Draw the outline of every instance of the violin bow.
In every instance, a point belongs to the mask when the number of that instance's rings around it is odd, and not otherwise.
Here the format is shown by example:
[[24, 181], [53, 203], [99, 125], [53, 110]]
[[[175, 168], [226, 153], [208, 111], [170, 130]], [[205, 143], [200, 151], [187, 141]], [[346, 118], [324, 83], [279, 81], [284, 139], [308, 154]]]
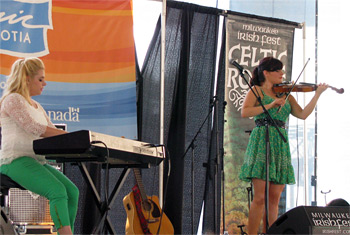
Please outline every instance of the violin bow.
[[[285, 100], [287, 100], [294, 87], [297, 83], [297, 82], [304, 71], [307, 65], [310, 60], [310, 59], [309, 57], [306, 63], [305, 63], [300, 73], [295, 82], [295, 84], [294, 82], [290, 90], [287, 94]], [[280, 111], [281, 107], [282, 106], [280, 106], [277, 111], [278, 112]]]
[[287, 99], [289, 96], [294, 87], [297, 83], [297, 82], [301, 76], [305, 69], [307, 65], [310, 60], [310, 58], [308, 58], [308, 59], [304, 66], [303, 67], [303, 68], [300, 73], [298, 77], [297, 78], [297, 79], [293, 85], [292, 86], [285, 99]]

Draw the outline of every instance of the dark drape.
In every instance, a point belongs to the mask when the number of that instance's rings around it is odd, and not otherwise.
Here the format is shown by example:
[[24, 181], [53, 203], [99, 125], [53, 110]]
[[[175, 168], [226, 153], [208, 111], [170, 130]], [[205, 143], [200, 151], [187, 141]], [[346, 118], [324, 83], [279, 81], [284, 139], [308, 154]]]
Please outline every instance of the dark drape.
[[223, 213], [224, 203], [223, 196], [225, 192], [223, 187], [224, 179], [223, 158], [224, 158], [223, 140], [224, 128], [224, 114], [226, 105], [225, 96], [225, 82], [226, 42], [225, 23], [223, 23], [222, 40], [219, 61], [216, 91], [216, 97], [217, 101], [215, 104], [215, 113], [213, 123], [213, 129], [211, 135], [210, 155], [208, 162], [208, 169], [206, 179], [204, 198], [204, 202], [203, 229], [203, 233], [208, 234], [220, 234], [221, 229], [226, 229], [220, 225], [224, 225], [224, 218]]
[[[215, 80], [215, 66], [218, 31], [218, 11], [212, 8], [200, 7], [196, 5], [178, 2], [167, 2], [165, 65], [165, 77], [164, 142], [169, 152], [168, 159], [165, 163], [165, 169], [169, 171], [168, 164], [170, 160], [170, 176], [163, 181], [169, 183], [163, 187], [167, 189], [165, 195], [165, 212], [174, 225], [175, 233], [180, 234], [189, 234], [197, 231], [204, 195], [206, 176], [211, 144], [213, 139], [217, 135], [212, 135], [213, 96]], [[160, 88], [160, 59], [161, 53], [160, 46], [160, 23], [158, 23], [154, 36], [145, 59], [144, 65], [138, 78], [138, 103], [141, 127], [139, 135], [141, 140], [150, 143], [159, 143], [159, 120], [160, 110], [159, 106]], [[155, 174], [154, 170], [143, 170], [143, 180], [146, 185], [155, 183], [149, 180], [148, 174]], [[192, 190], [192, 181], [194, 181], [194, 190]]]

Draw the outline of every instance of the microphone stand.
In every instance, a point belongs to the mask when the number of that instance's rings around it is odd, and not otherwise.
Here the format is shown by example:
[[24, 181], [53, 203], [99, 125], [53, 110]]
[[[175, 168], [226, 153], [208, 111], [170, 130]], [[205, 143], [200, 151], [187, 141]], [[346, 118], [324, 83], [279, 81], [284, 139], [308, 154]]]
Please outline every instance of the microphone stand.
[[[266, 136], [265, 134], [266, 142], [266, 174], [265, 195], [265, 202], [266, 222], [266, 233], [270, 225], [269, 224], [268, 216], [269, 214], [269, 166], [270, 154], [270, 150], [269, 129], [269, 123], [265, 121]], [[246, 78], [243, 73], [243, 69], [238, 68], [239, 72], [240, 70], [240, 75], [248, 85], [250, 90], [252, 91], [254, 95], [257, 99], [265, 114], [267, 118], [270, 122], [275, 127], [283, 141], [287, 142], [286, 138], [283, 136], [274, 120], [271, 116], [270, 114], [262, 103], [261, 97], [254, 90], [251, 85]], [[247, 72], [246, 75], [247, 73], [249, 77], [249, 75]]]
[[[192, 229], [192, 234], [194, 234], [194, 153], [195, 145], [194, 143], [202, 129], [204, 125], [207, 121], [210, 115], [212, 114], [213, 108], [217, 103], [218, 101], [216, 95], [215, 97], [214, 95], [213, 100], [210, 105], [210, 109], [206, 117], [202, 123], [194, 137], [193, 137], [191, 142], [185, 151], [183, 155], [183, 159], [184, 158], [189, 150], [190, 149], [192, 149], [191, 160], [191, 181], [192, 187], [191, 202], [192, 208], [191, 212], [192, 226], [191, 231]], [[215, 203], [216, 205], [216, 200]]]

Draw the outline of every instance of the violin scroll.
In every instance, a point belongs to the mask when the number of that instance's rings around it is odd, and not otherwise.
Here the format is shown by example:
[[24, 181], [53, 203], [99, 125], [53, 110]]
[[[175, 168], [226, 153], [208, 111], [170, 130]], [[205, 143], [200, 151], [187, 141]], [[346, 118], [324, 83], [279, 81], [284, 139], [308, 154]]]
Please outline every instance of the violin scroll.
[[330, 86], [328, 87], [335, 91], [339, 94], [343, 94], [344, 93], [344, 89], [343, 88], [339, 88], [339, 89], [332, 86]]

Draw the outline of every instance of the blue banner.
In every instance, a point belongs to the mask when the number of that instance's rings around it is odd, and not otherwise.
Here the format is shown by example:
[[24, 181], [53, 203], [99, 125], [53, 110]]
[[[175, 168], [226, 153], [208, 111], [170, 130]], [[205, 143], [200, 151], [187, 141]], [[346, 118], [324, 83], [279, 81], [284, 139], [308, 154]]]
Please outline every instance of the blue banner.
[[48, 29], [53, 28], [50, 22], [51, 10], [51, 5], [49, 1], [32, 2], [34, 1], [27, 2], [11, 0], [7, 0], [1, 4], [0, 21], [0, 25], [1, 31], [0, 35], [1, 39], [0, 48], [0, 52], [6, 54], [16, 56], [42, 56], [48, 54], [48, 46], [46, 33]]

